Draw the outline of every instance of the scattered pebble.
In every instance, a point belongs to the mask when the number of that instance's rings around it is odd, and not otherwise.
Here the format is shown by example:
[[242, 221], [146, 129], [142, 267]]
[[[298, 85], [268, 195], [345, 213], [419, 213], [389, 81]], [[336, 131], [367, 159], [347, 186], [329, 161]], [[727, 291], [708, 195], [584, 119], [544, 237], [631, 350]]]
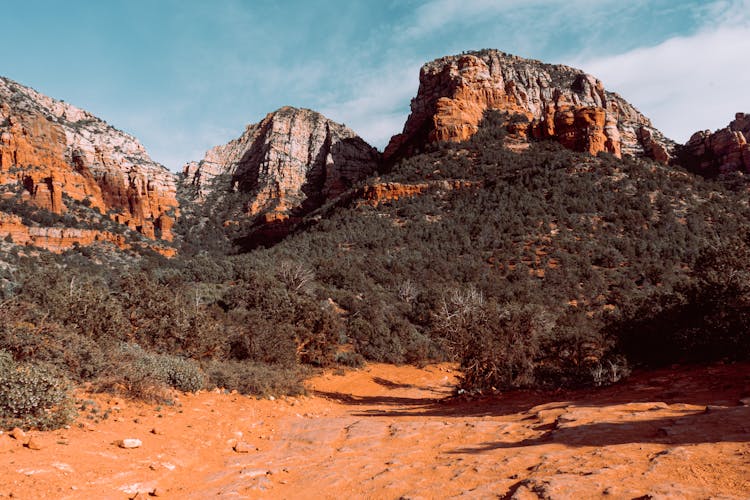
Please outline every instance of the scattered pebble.
[[41, 444], [34, 438], [32, 437], [26, 442], [24, 446], [32, 450], [41, 450], [42, 448]]
[[12, 437], [17, 440], [22, 440], [26, 437], [26, 433], [21, 429], [17, 427], [11, 430], [9, 434]]
[[272, 473], [264, 469], [246, 469], [242, 470], [240, 474], [242, 477], [251, 478], [259, 477], [269, 475]]
[[238, 442], [233, 446], [233, 450], [237, 453], [249, 453], [254, 451], [258, 451], [258, 448], [251, 444], [244, 442]]
[[117, 444], [120, 448], [129, 449], [138, 448], [142, 446], [142, 441], [138, 439], [132, 438], [127, 438], [117, 442]]

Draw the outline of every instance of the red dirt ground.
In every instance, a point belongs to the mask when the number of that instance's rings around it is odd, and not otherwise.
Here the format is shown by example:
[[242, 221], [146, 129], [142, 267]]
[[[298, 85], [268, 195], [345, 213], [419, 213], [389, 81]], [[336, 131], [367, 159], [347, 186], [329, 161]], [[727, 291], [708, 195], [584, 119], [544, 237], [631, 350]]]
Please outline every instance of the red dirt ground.
[[[176, 405], [159, 407], [102, 395], [89, 396], [96, 404], [96, 414], [87, 409], [69, 429], [29, 433], [41, 449], [30, 449], [8, 435], [0, 435], [0, 497], [29, 498], [211, 498], [445, 498], [750, 498], [750, 399], [750, 363], [674, 369], [636, 374], [625, 382], [605, 389], [557, 393], [517, 392], [475, 401], [448, 399], [455, 374], [448, 365], [419, 368], [376, 365], [342, 375], [326, 374], [309, 381], [309, 396], [268, 400], [211, 392], [180, 395]], [[143, 441], [138, 449], [122, 449], [115, 443], [129, 437]]]

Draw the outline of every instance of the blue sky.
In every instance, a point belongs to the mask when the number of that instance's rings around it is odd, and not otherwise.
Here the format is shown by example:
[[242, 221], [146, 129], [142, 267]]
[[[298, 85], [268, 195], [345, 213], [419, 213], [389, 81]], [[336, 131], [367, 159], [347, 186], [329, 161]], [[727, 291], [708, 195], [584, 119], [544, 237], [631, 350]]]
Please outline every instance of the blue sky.
[[607, 88], [617, 91], [647, 115], [666, 135], [683, 142], [694, 130], [724, 127], [737, 111], [750, 111], [750, 0], [366, 0], [283, 1], [249, 0], [27, 0], [4, 5], [0, 51], [0, 74], [88, 110], [140, 139], [154, 158], [176, 171], [187, 160], [200, 159], [206, 149], [240, 135], [244, 127], [284, 104], [312, 108], [346, 124], [380, 149], [402, 127], [417, 86], [420, 64], [437, 57], [480, 48], [496, 48], [522, 56], [581, 67], [604, 81]]

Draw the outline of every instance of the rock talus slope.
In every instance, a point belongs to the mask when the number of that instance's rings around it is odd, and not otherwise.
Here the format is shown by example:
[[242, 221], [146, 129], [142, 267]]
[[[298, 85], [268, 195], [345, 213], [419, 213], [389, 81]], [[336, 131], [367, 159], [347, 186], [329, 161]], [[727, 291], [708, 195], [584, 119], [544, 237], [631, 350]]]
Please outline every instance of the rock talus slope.
[[0, 78], [0, 185], [20, 190], [22, 199], [58, 214], [67, 211], [63, 195], [78, 201], [88, 200], [87, 204], [103, 213], [108, 212], [114, 220], [150, 238], [155, 238], [157, 228], [164, 240], [172, 240], [171, 229], [178, 207], [176, 196], [176, 178], [171, 172], [151, 159], [141, 144], [133, 137], [112, 127], [89, 113], [69, 104], [53, 99], [5, 78]]
[[183, 170], [183, 183], [194, 188], [200, 202], [213, 190], [212, 180], [222, 174], [230, 175], [233, 188], [253, 194], [245, 209], [246, 215], [266, 214], [283, 218], [300, 211], [305, 212], [318, 207], [325, 200], [335, 196], [376, 171], [380, 154], [351, 130], [343, 125], [334, 122], [312, 110], [284, 107], [266, 116], [260, 123], [249, 125], [240, 137], [208, 151], [202, 161], [188, 163]]
[[497, 110], [516, 117], [508, 124], [511, 131], [522, 139], [530, 137], [556, 139], [568, 148], [593, 154], [604, 151], [619, 157], [624, 154], [648, 157], [664, 163], [669, 161], [674, 144], [663, 136], [648, 119], [618, 95], [605, 90], [601, 82], [590, 75], [568, 66], [548, 64], [511, 55], [495, 50], [486, 50], [467, 54], [440, 58], [424, 65], [421, 70], [419, 91], [411, 104], [411, 112], [402, 133], [392, 138], [384, 153], [386, 163], [411, 155], [428, 142], [465, 140], [477, 132], [479, 124], [488, 110]]

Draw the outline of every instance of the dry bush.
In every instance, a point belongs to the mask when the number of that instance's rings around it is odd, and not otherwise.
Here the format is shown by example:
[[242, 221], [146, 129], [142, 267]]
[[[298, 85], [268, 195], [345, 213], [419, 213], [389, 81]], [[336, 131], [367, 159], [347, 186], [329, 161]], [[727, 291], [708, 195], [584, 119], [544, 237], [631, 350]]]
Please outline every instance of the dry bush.
[[47, 429], [59, 428], [69, 422], [74, 414], [72, 397], [70, 395], [70, 383], [56, 371], [48, 366], [32, 363], [16, 363], [10, 354], [0, 350], [0, 428], [11, 428], [15, 427]]

